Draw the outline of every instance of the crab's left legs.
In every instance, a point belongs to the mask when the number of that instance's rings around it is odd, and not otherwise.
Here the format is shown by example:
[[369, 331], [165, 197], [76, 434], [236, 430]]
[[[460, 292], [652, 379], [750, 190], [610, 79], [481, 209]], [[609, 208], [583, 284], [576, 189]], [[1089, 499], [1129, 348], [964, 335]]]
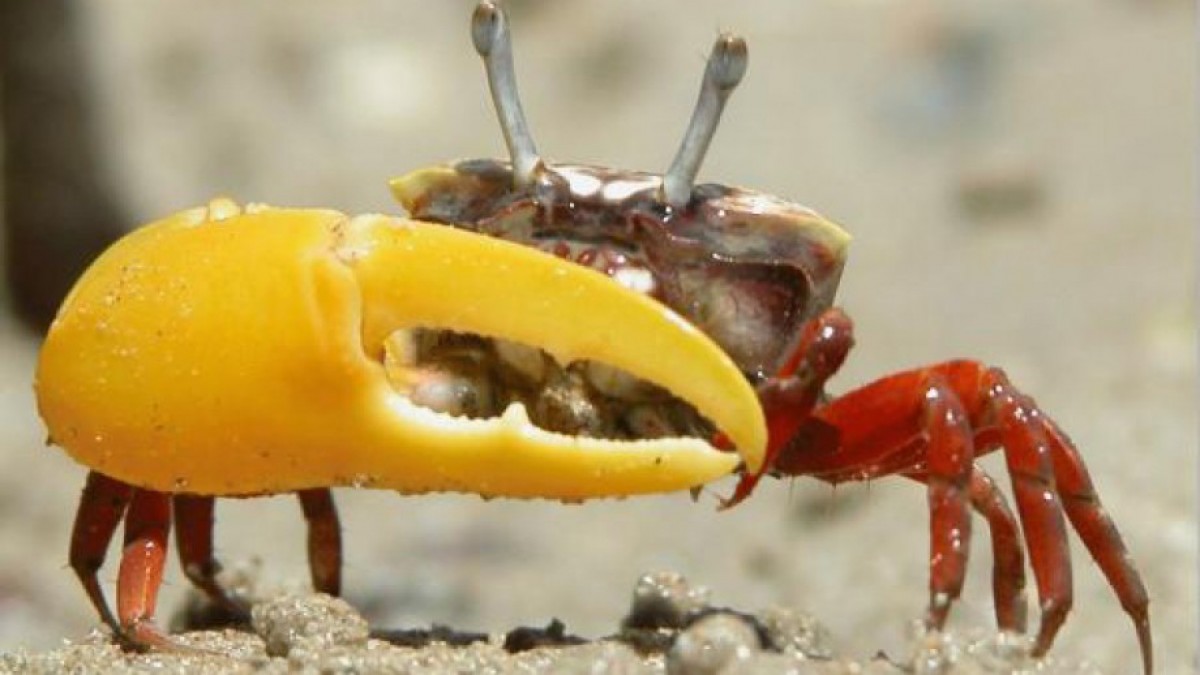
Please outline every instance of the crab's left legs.
[[[1035, 511], [1060, 510], [1064, 512], [1118, 597], [1123, 608], [1135, 624], [1145, 672], [1152, 672], [1152, 652], [1147, 593], [1114, 523], [1102, 505], [1077, 449], [1061, 429], [1039, 409], [1032, 399], [1016, 390], [1000, 369], [988, 368], [983, 377], [989, 406], [999, 422], [1000, 444], [1004, 448], [1029, 548], [1043, 603], [1043, 622], [1035, 647], [1035, 653], [1045, 653], [1059, 625], [1048, 625], [1048, 618], [1061, 624], [1070, 606], [1070, 578], [1042, 580], [1035, 558], [1040, 553], [1047, 557], [1068, 556], [1065, 544], [1058, 551], [1057, 537], [1066, 537], [1061, 515], [1032, 517]], [[1066, 586], [1066, 592], [1058, 591], [1061, 602], [1050, 608], [1051, 596], [1043, 594], [1043, 585], [1053, 588]], [[1036, 532], [1037, 525], [1052, 528], [1050, 532]]]
[[[1006, 500], [992, 479], [977, 464], [971, 472], [969, 488], [971, 506], [983, 517], [988, 525], [993, 555], [993, 596], [998, 627], [1002, 630], [1008, 630], [1023, 633], [1026, 628], [1026, 618], [1024, 552], [1022, 547], [1020, 529]], [[917, 481], [928, 485], [928, 474], [921, 472], [913, 472], [905, 475]]]
[[957, 394], [948, 373], [930, 369], [891, 376], [818, 408], [798, 433], [797, 440], [777, 456], [773, 469], [783, 475], [808, 475], [834, 483], [852, 480], [865, 480], [896, 473], [912, 476], [926, 485], [930, 515], [930, 599], [926, 620], [929, 627], [942, 628], [952, 602], [960, 595], [965, 577], [971, 531], [972, 475], [976, 473], [974, 440], [969, 411]]
[[944, 624], [951, 602], [960, 595], [966, 575], [971, 531], [971, 517], [969, 505], [969, 484], [974, 465], [974, 451], [968, 415], [961, 402], [944, 379], [932, 373], [924, 388], [923, 422], [927, 446], [925, 469], [930, 518], [930, 599], [927, 623], [939, 627]]
[[1114, 522], [1101, 503], [1083, 461], [1074, 445], [1051, 419], [1043, 417], [1047, 441], [1050, 445], [1057, 487], [1069, 519], [1112, 587], [1116, 589], [1123, 608], [1132, 618], [1136, 626], [1145, 673], [1152, 672], [1152, 650], [1148, 604], [1148, 595]]
[[961, 581], [957, 561], [966, 540], [956, 534], [966, 513], [961, 453], [968, 453], [967, 466], [974, 457], [998, 448], [1004, 450], [1025, 541], [1037, 585], [1042, 617], [1033, 651], [1036, 656], [1046, 653], [1072, 604], [1071, 569], [1064, 512], [1069, 518], [1135, 624], [1146, 673], [1152, 670], [1151, 642], [1146, 592], [1115, 527], [1104, 510], [1074, 446], [1028, 397], [1011, 385], [1002, 371], [974, 361], [959, 360], [899, 373], [877, 381], [816, 408], [798, 433], [800, 442], [789, 444], [774, 462], [773, 471], [787, 475], [808, 475], [832, 482], [868, 479], [894, 473], [922, 477], [930, 487], [931, 525], [931, 625], [938, 626], [945, 613], [939, 607], [939, 598], [952, 598]]
[[986, 399], [998, 436], [997, 444], [1003, 448], [1013, 492], [1036, 582], [1041, 614], [1041, 621], [1033, 650], [1034, 654], [1045, 654], [1073, 605], [1072, 572], [1067, 530], [1061, 498], [1057, 488], [1051, 452], [1041, 420], [1041, 414], [1028, 398], [1023, 396], [1008, 384], [1006, 377], [998, 369], [988, 369], [983, 376]]
[[1026, 628], [1026, 614], [1024, 552], [1021, 545], [1021, 531], [1006, 500], [992, 479], [977, 466], [971, 476], [971, 496], [972, 504], [988, 523], [993, 553], [993, 595], [998, 626], [1003, 630], [1012, 630], [1023, 633]]

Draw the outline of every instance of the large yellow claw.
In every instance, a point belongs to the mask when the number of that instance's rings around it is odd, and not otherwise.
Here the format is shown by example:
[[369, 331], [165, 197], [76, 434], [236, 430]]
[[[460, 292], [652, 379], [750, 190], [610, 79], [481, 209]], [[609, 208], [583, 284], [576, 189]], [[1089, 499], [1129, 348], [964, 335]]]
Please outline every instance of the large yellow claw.
[[740, 459], [694, 438], [625, 442], [551, 434], [532, 425], [518, 404], [496, 419], [455, 418], [413, 404], [391, 384], [382, 364], [385, 340], [396, 329], [424, 326], [476, 333], [535, 345], [563, 360], [592, 359], [620, 367], [687, 400], [735, 441], [748, 467], [760, 465], [766, 432], [755, 394], [730, 360], [706, 337], [667, 309], [592, 271], [517, 245], [441, 226], [382, 216], [347, 217], [334, 211], [246, 207], [218, 199], [207, 207], [185, 211], [136, 231], [108, 250], [77, 283], [48, 334], [37, 373], [38, 404], [53, 441], [90, 468], [131, 484], [161, 491], [221, 495], [272, 493], [320, 486], [363, 485], [407, 492], [460, 491], [496, 496], [574, 499], [676, 490], [700, 484], [732, 471]]

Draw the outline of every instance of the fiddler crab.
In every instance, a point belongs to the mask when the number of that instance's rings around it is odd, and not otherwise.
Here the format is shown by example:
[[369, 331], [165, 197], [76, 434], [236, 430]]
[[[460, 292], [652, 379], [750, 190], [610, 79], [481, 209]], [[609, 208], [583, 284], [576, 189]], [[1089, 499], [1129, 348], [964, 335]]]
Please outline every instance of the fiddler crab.
[[[126, 644], [142, 648], [180, 648], [153, 621], [173, 521], [184, 574], [219, 605], [245, 611], [218, 583], [213, 547], [214, 499], [296, 492], [307, 521], [311, 577], [317, 591], [339, 593], [342, 543], [331, 487], [373, 487], [409, 494], [447, 491], [568, 501], [692, 489], [733, 472], [741, 476], [726, 508], [746, 499], [762, 477], [812, 476], [832, 484], [899, 475], [926, 485], [931, 520], [929, 628], [940, 629], [964, 582], [973, 509], [984, 517], [994, 549], [993, 596], [1000, 629], [1025, 630], [1025, 550], [1036, 581], [1041, 618], [1032, 653], [1046, 653], [1073, 603], [1066, 521], [1078, 533], [1136, 627], [1145, 672], [1153, 670], [1148, 601], [1142, 581], [1071, 440], [1000, 369], [962, 358], [896, 373], [837, 397], [824, 391], [853, 344], [851, 320], [833, 302], [850, 238], [841, 228], [805, 207], [752, 190], [694, 181], [727, 99], [747, 69], [747, 46], [739, 36], [720, 35], [707, 63], [698, 103], [675, 160], [663, 175], [546, 162], [537, 154], [517, 96], [506, 17], [488, 0], [476, 8], [471, 27], [512, 161], [476, 160], [419, 170], [390, 183], [407, 217], [277, 208], [218, 199], [138, 229], [113, 245], [85, 273], [65, 301], [44, 343], [36, 376], [37, 401], [51, 440], [89, 468], [71, 539], [69, 562], [101, 617]], [[96, 578], [116, 528], [125, 523], [114, 615]], [[1002, 448], [1017, 507], [1016, 513], [976, 459]]]

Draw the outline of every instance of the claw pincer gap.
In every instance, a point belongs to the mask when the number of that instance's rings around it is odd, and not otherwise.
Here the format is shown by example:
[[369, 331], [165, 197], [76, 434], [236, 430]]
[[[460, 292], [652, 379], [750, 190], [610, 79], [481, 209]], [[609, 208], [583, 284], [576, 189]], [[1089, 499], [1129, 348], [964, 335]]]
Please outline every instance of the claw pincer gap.
[[711, 439], [716, 427], [687, 402], [661, 388], [615, 367], [592, 361], [561, 363], [540, 349], [521, 343], [435, 329], [416, 329], [397, 332], [386, 340], [384, 365], [394, 388], [418, 405], [452, 416], [479, 419], [502, 417], [514, 406], [520, 406], [533, 424], [552, 433], [612, 440], [640, 440], [679, 437]]

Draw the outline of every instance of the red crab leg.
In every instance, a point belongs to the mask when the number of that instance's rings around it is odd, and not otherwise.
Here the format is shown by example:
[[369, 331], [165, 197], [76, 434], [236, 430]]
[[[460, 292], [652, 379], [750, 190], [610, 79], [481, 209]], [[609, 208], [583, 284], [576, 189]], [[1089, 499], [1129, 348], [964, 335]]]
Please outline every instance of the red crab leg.
[[136, 647], [181, 648], [154, 624], [153, 618], [167, 554], [167, 543], [170, 527], [170, 495], [150, 490], [137, 490], [129, 507], [125, 524], [125, 542], [119, 569], [117, 585], [117, 613], [124, 637]]
[[1055, 477], [1050, 452], [1036, 409], [1018, 397], [998, 370], [988, 370], [985, 379], [989, 383], [1000, 437], [1010, 475], [1013, 492], [1038, 590], [1041, 620], [1033, 651], [1034, 656], [1043, 655], [1048, 649], [1071, 608], [1073, 598], [1071, 565], [1063, 507], [1055, 486]]
[[185, 576], [215, 604], [230, 612], [239, 619], [248, 618], [248, 609], [245, 604], [231, 596], [218, 582], [216, 578], [222, 568], [213, 551], [214, 510], [215, 498], [210, 496], [180, 495], [173, 496], [173, 507], [179, 557]]
[[72, 534], [69, 555], [69, 564], [80, 580], [90, 600], [103, 620], [116, 634], [120, 634], [121, 629], [104, 596], [97, 577], [98, 571], [103, 565], [108, 547], [125, 512], [134, 491], [132, 487], [93, 471], [88, 475], [78, 508]]
[[[1123, 542], [1097, 497], [1076, 450], [1030, 399], [1013, 388], [1001, 370], [973, 361], [957, 360], [891, 375], [817, 408], [776, 460], [773, 470], [786, 475], [809, 475], [833, 482], [869, 479], [890, 473], [921, 474], [932, 461], [933, 444], [921, 419], [930, 376], [941, 376], [964, 407], [974, 434], [976, 456], [1003, 447], [1038, 589], [1042, 616], [1033, 654], [1042, 655], [1049, 648], [1072, 602], [1070, 557], [1063, 514], [1064, 509], [1134, 623], [1147, 674], [1152, 666], [1152, 649], [1145, 589], [1125, 550]], [[1072, 495], [1070, 503], [1063, 505], [1058, 493]]]
[[966, 573], [971, 529], [968, 489], [974, 458], [972, 433], [961, 401], [940, 377], [932, 374], [924, 392], [924, 419], [922, 424], [927, 440], [926, 480], [930, 513], [930, 602], [927, 623], [939, 628], [943, 626], [952, 601], [960, 596]]
[[308, 527], [308, 551], [312, 584], [316, 591], [335, 596], [340, 595], [341, 585], [341, 535], [338, 514], [329, 489], [318, 489], [302, 490], [297, 493]]
[[[1020, 531], [1003, 495], [990, 477], [977, 465], [972, 468], [969, 487], [971, 504], [987, 521], [993, 552], [993, 596], [998, 628], [1023, 633], [1026, 628], [1024, 553], [1021, 545]], [[905, 474], [917, 482], [928, 483], [926, 474], [919, 472]]]
[[[912, 372], [905, 377], [893, 376], [855, 393], [855, 398], [842, 397], [821, 410], [830, 415], [819, 420], [831, 432], [812, 436], [814, 444], [802, 451], [780, 455], [775, 468], [788, 475], [812, 475], [834, 483], [849, 480], [863, 480], [898, 472], [917, 474], [927, 486], [930, 515], [930, 603], [926, 622], [933, 627], [942, 628], [951, 602], [961, 594], [969, 552], [971, 475], [975, 456], [972, 431], [966, 410], [944, 373], [932, 370]], [[839, 416], [839, 412], [853, 414], [853, 419], [870, 420], [870, 426], [862, 423], [853, 426]], [[920, 436], [914, 438], [911, 428], [919, 429]]]
[[1092, 556], [1117, 594], [1122, 607], [1134, 621], [1143, 660], [1144, 673], [1152, 672], [1153, 660], [1147, 592], [1135, 568], [1115, 524], [1102, 505], [1080, 456], [1073, 444], [1054, 422], [1043, 416], [1046, 436], [1052, 450], [1053, 468], [1068, 517]]
[[973, 506], [988, 521], [993, 554], [993, 595], [998, 626], [1003, 630], [1010, 630], [1022, 633], [1026, 630], [1026, 618], [1024, 554], [1020, 540], [1020, 530], [1003, 494], [992, 479], [977, 466], [971, 476], [971, 497]]

